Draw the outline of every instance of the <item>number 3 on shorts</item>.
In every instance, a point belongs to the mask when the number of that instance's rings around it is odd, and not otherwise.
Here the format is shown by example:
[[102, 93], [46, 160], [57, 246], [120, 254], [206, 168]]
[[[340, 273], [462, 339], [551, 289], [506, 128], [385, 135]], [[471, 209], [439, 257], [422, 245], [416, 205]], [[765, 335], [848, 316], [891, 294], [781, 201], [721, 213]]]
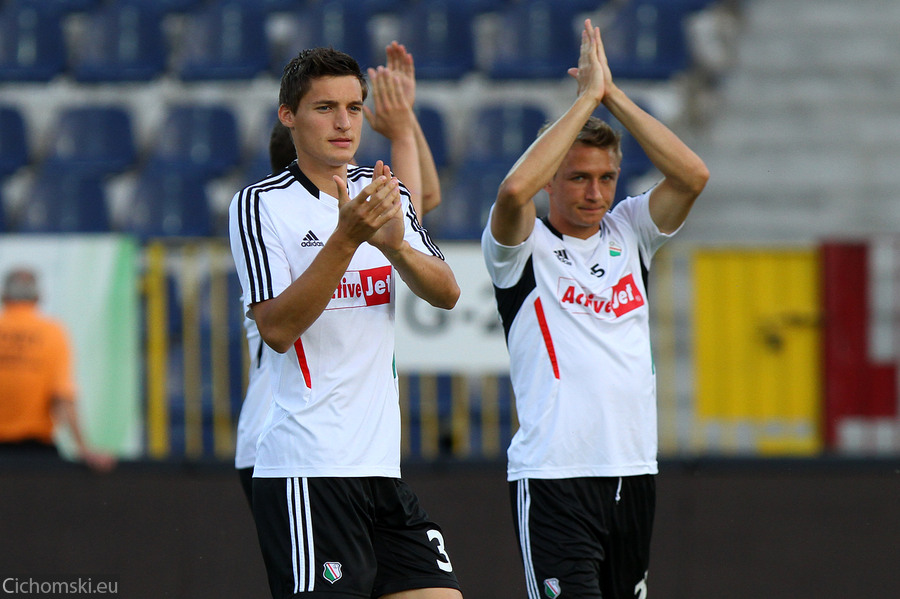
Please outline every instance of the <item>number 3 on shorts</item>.
[[437, 549], [440, 554], [444, 559], [435, 560], [438, 566], [442, 571], [448, 572], [452, 572], [452, 566], [448, 555], [446, 552], [442, 535], [439, 531], [433, 529], [428, 531], [427, 536], [430, 541], [436, 541]]

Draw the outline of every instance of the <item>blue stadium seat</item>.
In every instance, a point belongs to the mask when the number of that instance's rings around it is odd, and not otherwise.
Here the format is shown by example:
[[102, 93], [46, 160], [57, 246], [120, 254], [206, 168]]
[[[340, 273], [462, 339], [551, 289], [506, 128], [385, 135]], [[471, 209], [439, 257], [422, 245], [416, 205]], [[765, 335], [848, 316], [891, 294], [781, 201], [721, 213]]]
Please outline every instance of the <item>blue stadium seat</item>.
[[49, 168], [74, 168], [85, 174], [93, 176], [102, 176], [120, 173], [135, 165], [137, 158], [130, 113], [126, 109], [116, 106], [94, 105], [62, 109], [56, 118], [56, 125], [53, 129], [49, 152], [44, 165]]
[[162, 25], [163, 15], [157, 9], [142, 5], [112, 3], [87, 15], [85, 34], [78, 44], [71, 66], [75, 80], [86, 82], [149, 81], [162, 74], [166, 69], [167, 51]]
[[446, 127], [443, 115], [439, 109], [435, 107], [418, 104], [415, 109], [421, 127], [432, 153], [435, 164], [439, 169], [449, 165], [450, 159], [450, 153], [448, 145]]
[[25, 2], [12, 2], [0, 8], [0, 81], [18, 81], [41, 82], [49, 81], [65, 70], [66, 55], [60, 15], [34, 4]]
[[265, 24], [265, 13], [256, 5], [231, 1], [210, 4], [188, 14], [188, 22], [175, 54], [175, 71], [182, 80], [190, 81], [251, 79], [269, 68], [269, 54]]
[[83, 12], [91, 10], [97, 7], [102, 0], [39, 0], [30, 2], [31, 4], [40, 6], [41, 10], [55, 13], [63, 16], [72, 13]]
[[87, 175], [76, 169], [42, 168], [37, 174], [32, 186], [27, 194], [28, 199], [15, 230], [21, 232], [60, 233], [98, 233], [110, 231], [106, 194], [100, 178]]
[[426, 217], [426, 227], [436, 240], [479, 240], [491, 206], [496, 198], [499, 185], [514, 162], [484, 162], [473, 160], [462, 165], [456, 171], [454, 180], [440, 205]]
[[524, 0], [508, 4], [501, 12], [502, 22], [496, 54], [487, 68], [489, 78], [501, 79], [567, 78], [567, 69], [577, 65], [581, 23], [576, 20], [579, 9], [578, 5], [570, 2], [559, 2], [552, 0]]
[[372, 41], [368, 28], [368, 21], [371, 14], [368, 3], [361, 3], [357, 0], [311, 0], [307, 5], [293, 12], [293, 33], [287, 44], [281, 47], [273, 48], [272, 65], [272, 73], [280, 78], [285, 65], [303, 49], [324, 46], [331, 46], [352, 56], [359, 64], [362, 69], [377, 65], [383, 53], [373, 54]]
[[170, 13], [182, 13], [190, 11], [197, 8], [205, 2], [205, 0], [116, 0], [119, 4], [136, 6], [153, 9], [165, 14]]
[[129, 209], [127, 219], [122, 228], [124, 232], [132, 233], [142, 238], [178, 236], [209, 236], [214, 232], [210, 208], [204, 180], [191, 173], [173, 170], [160, 165], [147, 165], [139, 174], [138, 179]]
[[150, 162], [174, 170], [189, 172], [203, 179], [207, 179], [221, 176], [240, 163], [240, 144], [236, 119], [231, 110], [224, 105], [176, 105], [168, 108], [165, 118], [150, 156]]
[[400, 21], [402, 40], [407, 48], [414, 55], [417, 79], [458, 79], [474, 70], [475, 64], [473, 25], [474, 13], [466, 2], [455, 0], [416, 0], [403, 11]]
[[[421, 127], [431, 150], [433, 159], [437, 168], [442, 168], [448, 164], [448, 153], [444, 122], [440, 111], [435, 107], [419, 104], [414, 108]], [[375, 161], [380, 159], [390, 163], [391, 159], [391, 150], [388, 139], [370, 129], [367, 120], [363, 127], [362, 141], [356, 155], [357, 163], [363, 165], [374, 165]]]
[[689, 53], [685, 39], [684, 24], [685, 15], [691, 10], [691, 5], [683, 0], [632, 0], [624, 4], [614, 18], [604, 27], [602, 32], [605, 50], [613, 76], [622, 79], [640, 79], [663, 80], [670, 78], [689, 66]]
[[539, 130], [548, 120], [546, 112], [539, 106], [527, 103], [508, 103], [485, 106], [476, 110], [473, 121], [468, 126], [466, 160], [492, 161], [497, 160], [511, 165], [535, 139]]
[[10, 105], [0, 105], [0, 179], [12, 174], [29, 161], [28, 151], [29, 147], [24, 118], [17, 108]]

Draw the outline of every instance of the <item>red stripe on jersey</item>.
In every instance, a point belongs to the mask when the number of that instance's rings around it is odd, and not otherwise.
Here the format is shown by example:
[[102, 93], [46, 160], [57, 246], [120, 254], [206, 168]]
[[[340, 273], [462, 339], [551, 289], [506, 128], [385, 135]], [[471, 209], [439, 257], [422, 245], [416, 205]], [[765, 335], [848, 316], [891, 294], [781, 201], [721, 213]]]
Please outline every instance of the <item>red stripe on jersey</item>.
[[539, 325], [548, 353], [553, 369], [554, 375], [557, 380], [560, 378], [558, 364], [552, 339], [542, 306], [540, 298], [537, 298], [534, 303], [536, 313]]
[[310, 372], [303, 347], [301, 338], [298, 338], [294, 344], [298, 360], [298, 363], [302, 371], [306, 387], [311, 389], [311, 379]]

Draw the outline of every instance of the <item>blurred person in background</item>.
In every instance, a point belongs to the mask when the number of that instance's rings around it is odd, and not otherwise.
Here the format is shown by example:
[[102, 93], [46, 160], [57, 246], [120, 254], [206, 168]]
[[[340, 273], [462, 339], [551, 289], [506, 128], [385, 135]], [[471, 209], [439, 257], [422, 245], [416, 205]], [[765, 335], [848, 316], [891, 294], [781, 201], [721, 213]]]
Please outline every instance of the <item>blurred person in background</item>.
[[[440, 181], [432, 153], [413, 109], [416, 84], [413, 57], [402, 44], [395, 41], [386, 47], [386, 66], [368, 69], [374, 109], [364, 106], [365, 115], [373, 130], [387, 138], [391, 143], [391, 161], [396, 175], [408, 189], [413, 206], [420, 217], [437, 207], [441, 201]], [[252, 473], [256, 455], [256, 444], [268, 411], [269, 396], [265, 394], [269, 380], [267, 367], [271, 360], [265, 358], [265, 347], [254, 321], [245, 316], [244, 324], [250, 358], [248, 386], [239, 416], [236, 441], [235, 465], [246, 497], [252, 507]], [[272, 174], [277, 174], [286, 169], [297, 157], [289, 129], [277, 121], [270, 132], [269, 153]]]
[[59, 457], [59, 452], [54, 441], [55, 423], [59, 422], [69, 429], [77, 451], [77, 457], [93, 470], [105, 472], [111, 470], [116, 463], [113, 457], [93, 450], [87, 444], [77, 413], [75, 384], [72, 377], [70, 348], [66, 331], [60, 323], [42, 314], [38, 308], [39, 297], [36, 274], [29, 269], [17, 268], [7, 273], [3, 281], [0, 320], [0, 453], [11, 456], [32, 457]]
[[[657, 459], [656, 382], [651, 349], [646, 283], [652, 256], [682, 225], [710, 175], [703, 161], [666, 127], [644, 111], [613, 83], [598, 29], [585, 20], [578, 66], [568, 71], [577, 81], [577, 99], [558, 120], [545, 128], [503, 179], [481, 240], [509, 350], [511, 376], [520, 426], [508, 448], [508, 477], [511, 502], [529, 597], [567, 597], [615, 599], [646, 598], [650, 545], [655, 510]], [[624, 199], [611, 211], [622, 159], [619, 134], [592, 114], [602, 104], [632, 134], [663, 177], [650, 191]], [[538, 218], [533, 197], [544, 188], [549, 196], [549, 216]]]

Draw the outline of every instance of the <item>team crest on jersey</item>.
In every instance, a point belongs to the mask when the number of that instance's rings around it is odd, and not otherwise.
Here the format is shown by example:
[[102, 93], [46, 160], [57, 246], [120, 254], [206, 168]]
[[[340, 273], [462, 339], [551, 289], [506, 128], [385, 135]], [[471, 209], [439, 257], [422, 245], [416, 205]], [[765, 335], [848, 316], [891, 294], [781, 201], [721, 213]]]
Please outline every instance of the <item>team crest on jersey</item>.
[[392, 290], [392, 266], [384, 266], [376, 268], [357, 271], [346, 271], [340, 283], [334, 292], [327, 309], [337, 309], [363, 307], [381, 305], [390, 303]]
[[622, 255], [622, 248], [620, 243], [612, 239], [609, 243], [609, 254], [613, 257], [617, 257]]
[[617, 318], [644, 305], [645, 301], [630, 272], [613, 286], [598, 294], [594, 294], [580, 286], [576, 280], [568, 278], [560, 278], [558, 285], [559, 301], [564, 310], [577, 314], [589, 314], [601, 319]]
[[561, 587], [558, 578], [549, 578], [545, 579], [543, 583], [544, 593], [549, 599], [555, 599], [561, 595]]
[[323, 577], [333, 585], [338, 580], [342, 578], [342, 566], [340, 562], [325, 562], [323, 573]]

